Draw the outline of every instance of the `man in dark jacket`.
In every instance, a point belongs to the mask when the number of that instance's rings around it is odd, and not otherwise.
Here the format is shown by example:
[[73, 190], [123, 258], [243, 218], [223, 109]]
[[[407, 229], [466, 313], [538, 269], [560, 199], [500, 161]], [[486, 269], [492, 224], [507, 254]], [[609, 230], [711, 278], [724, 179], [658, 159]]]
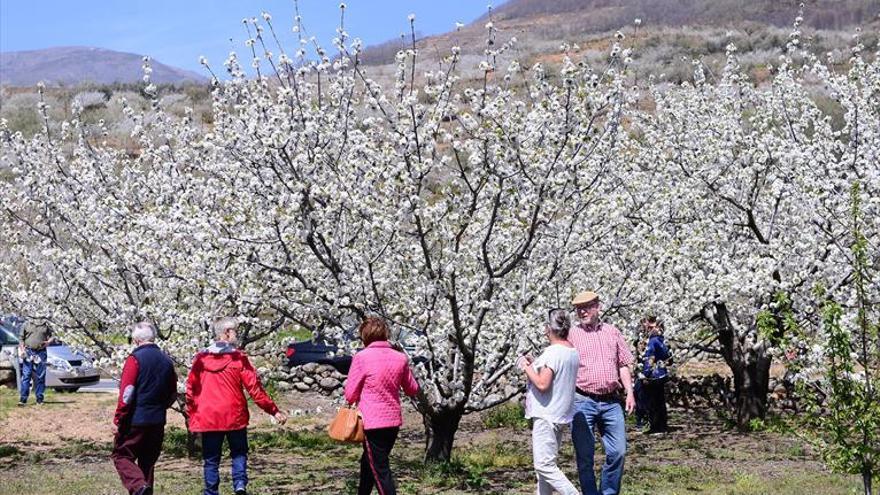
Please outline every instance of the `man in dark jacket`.
[[119, 386], [119, 398], [114, 419], [115, 438], [111, 457], [124, 487], [133, 495], [149, 495], [153, 493], [154, 466], [159, 457], [163, 441], [167, 408], [173, 404], [176, 398], [177, 378], [172, 360], [155, 344], [156, 330], [150, 322], [139, 322], [132, 327], [131, 338], [136, 346], [124, 363]]
[[186, 385], [186, 401], [190, 432], [201, 433], [205, 495], [219, 495], [219, 467], [223, 441], [228, 441], [232, 465], [232, 478], [234, 493], [238, 495], [246, 495], [248, 446], [247, 431], [249, 413], [245, 390], [259, 407], [283, 424], [287, 419], [264, 390], [257, 373], [246, 354], [236, 348], [238, 323], [235, 318], [227, 317], [215, 320], [212, 325], [216, 341], [209, 347], [195, 356]]

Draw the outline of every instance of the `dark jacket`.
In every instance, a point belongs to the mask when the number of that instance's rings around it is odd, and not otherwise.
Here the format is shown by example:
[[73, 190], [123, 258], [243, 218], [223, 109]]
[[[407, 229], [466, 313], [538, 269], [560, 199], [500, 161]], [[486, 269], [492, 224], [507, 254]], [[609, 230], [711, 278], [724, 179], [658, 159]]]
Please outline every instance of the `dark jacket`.
[[177, 377], [172, 360], [156, 345], [150, 343], [141, 345], [134, 349], [125, 362], [120, 383], [120, 393], [114, 423], [121, 426], [134, 425], [157, 425], [166, 423], [166, 409], [172, 405], [176, 399]]
[[649, 339], [644, 355], [642, 363], [644, 376], [650, 380], [659, 380], [668, 378], [667, 364], [671, 364], [671, 354], [662, 335], [652, 335]]

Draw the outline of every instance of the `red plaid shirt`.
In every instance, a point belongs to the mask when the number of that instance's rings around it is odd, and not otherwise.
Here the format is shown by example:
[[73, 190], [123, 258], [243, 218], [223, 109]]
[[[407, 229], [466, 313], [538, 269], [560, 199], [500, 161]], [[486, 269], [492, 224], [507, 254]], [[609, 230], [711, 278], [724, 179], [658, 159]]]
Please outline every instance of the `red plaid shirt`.
[[606, 394], [614, 392], [622, 387], [619, 368], [630, 365], [633, 361], [633, 356], [626, 342], [618, 329], [610, 324], [602, 323], [593, 328], [580, 324], [573, 326], [570, 331], [568, 337], [569, 342], [577, 349], [580, 359], [576, 384], [579, 389], [589, 393], [598, 394]]

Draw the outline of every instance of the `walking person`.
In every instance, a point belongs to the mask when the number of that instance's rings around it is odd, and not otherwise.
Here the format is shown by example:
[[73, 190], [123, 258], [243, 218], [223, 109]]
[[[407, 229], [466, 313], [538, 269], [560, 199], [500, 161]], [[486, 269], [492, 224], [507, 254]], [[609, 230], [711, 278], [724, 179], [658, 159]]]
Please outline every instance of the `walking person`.
[[215, 340], [213, 344], [195, 356], [186, 384], [186, 407], [189, 418], [189, 428], [192, 433], [201, 433], [205, 495], [218, 495], [220, 481], [219, 470], [223, 441], [228, 442], [232, 464], [232, 483], [235, 495], [246, 495], [248, 482], [247, 469], [248, 450], [247, 429], [249, 422], [249, 413], [245, 389], [257, 406], [283, 424], [287, 418], [279, 409], [263, 388], [258, 375], [245, 353], [237, 348], [238, 321], [231, 317], [224, 317], [215, 320], [212, 324]]
[[136, 346], [124, 363], [119, 385], [119, 396], [114, 419], [114, 444], [111, 457], [124, 487], [133, 495], [148, 495], [153, 493], [154, 465], [160, 456], [166, 420], [166, 411], [177, 398], [177, 377], [172, 360], [155, 344], [156, 328], [150, 323], [145, 321], [134, 324], [131, 331], [131, 339]]
[[[598, 294], [588, 291], [577, 294], [572, 302], [580, 322], [569, 331], [568, 339], [579, 352], [579, 366], [576, 384], [575, 415], [572, 424], [572, 438], [574, 444], [579, 478], [583, 495], [616, 495], [620, 493], [626, 447], [624, 412], [623, 401], [627, 413], [632, 413], [635, 408], [635, 401], [630, 366], [633, 362], [633, 355], [618, 328], [599, 320], [601, 304]], [[605, 453], [600, 482], [597, 488], [594, 466], [595, 430], [599, 432]], [[625, 398], [620, 397], [623, 390]]]
[[350, 404], [357, 403], [363, 419], [365, 438], [360, 464], [358, 495], [370, 495], [375, 485], [380, 495], [396, 495], [396, 488], [389, 462], [389, 457], [398, 435], [402, 422], [400, 390], [412, 398], [419, 392], [419, 386], [412, 374], [406, 354], [395, 349], [388, 342], [390, 331], [385, 321], [377, 317], [368, 317], [360, 325], [359, 334], [365, 348], [355, 354], [345, 385], [345, 399]]
[[667, 432], [668, 427], [668, 415], [665, 397], [665, 385], [669, 378], [667, 366], [671, 359], [671, 354], [665, 342], [663, 334], [664, 328], [663, 323], [654, 316], [647, 316], [641, 323], [643, 331], [648, 335], [648, 341], [642, 359], [643, 388], [646, 400], [646, 404], [649, 427], [648, 434]]
[[532, 419], [533, 462], [537, 477], [537, 495], [550, 495], [557, 493], [564, 495], [578, 495], [578, 491], [556, 464], [564, 426], [571, 423], [574, 413], [575, 387], [579, 364], [578, 351], [566, 340], [571, 326], [570, 318], [564, 309], [554, 309], [549, 312], [545, 333], [550, 344], [537, 359], [532, 360], [527, 357], [521, 357], [517, 364], [527, 375], [529, 382], [526, 395], [526, 417]]
[[43, 404], [46, 385], [47, 357], [47, 348], [54, 340], [51, 330], [47, 324], [34, 325], [27, 321], [23, 326], [21, 331], [19, 349], [19, 363], [21, 375], [19, 387], [20, 396], [18, 406], [26, 405], [33, 381], [36, 404], [41, 405]]

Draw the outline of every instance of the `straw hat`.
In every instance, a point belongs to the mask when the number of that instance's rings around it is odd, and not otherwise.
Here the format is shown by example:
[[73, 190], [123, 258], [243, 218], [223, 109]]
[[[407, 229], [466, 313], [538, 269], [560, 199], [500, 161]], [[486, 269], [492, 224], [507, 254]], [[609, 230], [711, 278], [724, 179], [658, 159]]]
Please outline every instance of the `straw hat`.
[[572, 306], [579, 306], [588, 304], [599, 299], [599, 295], [597, 293], [590, 291], [586, 291], [578, 293], [571, 302]]

